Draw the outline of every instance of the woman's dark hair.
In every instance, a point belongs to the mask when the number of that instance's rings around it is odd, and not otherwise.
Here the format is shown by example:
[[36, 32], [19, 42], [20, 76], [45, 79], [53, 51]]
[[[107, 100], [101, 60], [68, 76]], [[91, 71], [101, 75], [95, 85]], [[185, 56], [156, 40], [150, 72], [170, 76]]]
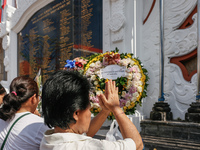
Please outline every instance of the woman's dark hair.
[[7, 120], [12, 118], [15, 114], [21, 107], [21, 104], [25, 102], [31, 97], [32, 97], [35, 93], [37, 97], [38, 95], [38, 87], [36, 82], [32, 79], [28, 77], [17, 77], [11, 82], [10, 87], [10, 93], [6, 94], [3, 99], [3, 103], [1, 108], [0, 109], [0, 118], [6, 121]]
[[75, 123], [76, 122], [74, 118], [73, 117], [73, 113], [77, 110], [85, 110], [88, 106], [90, 104], [89, 99], [89, 94], [90, 84], [86, 78], [81, 75], [78, 72], [62, 70], [53, 74], [45, 83], [43, 87], [42, 94], [42, 109], [44, 117], [45, 122], [49, 127], [53, 127], [57, 126], [63, 129], [67, 129], [71, 123]]
[[5, 88], [0, 84], [0, 95], [7, 93], [6, 92]]

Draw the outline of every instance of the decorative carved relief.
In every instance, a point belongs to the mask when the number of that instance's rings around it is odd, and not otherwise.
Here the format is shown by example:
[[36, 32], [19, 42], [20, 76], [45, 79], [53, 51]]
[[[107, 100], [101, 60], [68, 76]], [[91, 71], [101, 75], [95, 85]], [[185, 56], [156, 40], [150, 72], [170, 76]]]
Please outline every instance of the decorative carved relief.
[[[104, 4], [103, 8], [104, 10], [104, 36], [104, 49], [110, 49], [110, 42], [120, 42], [118, 41], [124, 40], [124, 36], [125, 32], [123, 27], [125, 23], [126, 18], [125, 18], [124, 14], [125, 4], [125, 0], [111, 0], [109, 1], [105, 1]], [[110, 40], [111, 38], [111, 41]]]
[[123, 40], [125, 35], [124, 34], [124, 28], [120, 29], [119, 31], [113, 32], [111, 34], [111, 38], [112, 42], [118, 42], [122, 40]]
[[10, 44], [10, 37], [7, 35], [3, 37], [2, 46], [4, 50], [7, 50]]
[[111, 16], [109, 24], [109, 27], [111, 31], [111, 36], [112, 42], [116, 42], [124, 39], [124, 35], [125, 33], [123, 28], [122, 28], [125, 22], [124, 10], [125, 0], [114, 0], [116, 1], [111, 1]]
[[[165, 65], [164, 63], [165, 68], [164, 73], [165, 74], [164, 81], [164, 86], [165, 100], [169, 103], [173, 113], [175, 119], [179, 118], [184, 119], [184, 114], [187, 110], [192, 101], [195, 101], [196, 89], [194, 78], [195, 74], [192, 78], [191, 82], [186, 81], [183, 77], [181, 70], [177, 65], [169, 63], [169, 58], [181, 56], [189, 53], [193, 51], [197, 46], [197, 26], [196, 15], [193, 16], [194, 23], [189, 28], [182, 30], [177, 30], [180, 26], [193, 10], [195, 8], [197, 1], [181, 0], [183, 1], [175, 0], [164, 1], [164, 37], [165, 35], [164, 47]], [[159, 76], [159, 53], [160, 49], [159, 44], [160, 40], [159, 23], [159, 1], [156, 1], [155, 5], [149, 17], [147, 22], [143, 25], [143, 43], [144, 49], [142, 53], [142, 60], [145, 66], [149, 70], [150, 84], [148, 91], [148, 99], [144, 105], [146, 116], [150, 112], [153, 105], [158, 98]], [[148, 101], [152, 100], [153, 102]]]
[[183, 76], [186, 81], [191, 81], [192, 76], [196, 73], [197, 73], [197, 49], [195, 49], [195, 50], [188, 54], [183, 56], [175, 57], [171, 58], [170, 63], [173, 63], [179, 66], [182, 72]]
[[0, 22], [0, 38], [2, 38], [6, 33], [6, 25], [3, 21], [1, 24]]
[[193, 17], [194, 22], [191, 26], [190, 28], [187, 28], [183, 30], [176, 30], [172, 32], [169, 34], [168, 35], [165, 42], [166, 42], [167, 47], [166, 48], [165, 54], [172, 57], [175, 56], [179, 56], [187, 54], [194, 50], [197, 46], [197, 15], [196, 13]]
[[119, 30], [120, 30], [120, 28], [124, 25], [125, 21], [125, 16], [121, 13], [116, 13], [114, 14], [113, 14], [110, 20], [109, 27], [111, 31], [115, 32]]
[[10, 67], [9, 66], [9, 60], [8, 56], [5, 56], [4, 61], [5, 71], [8, 72]]

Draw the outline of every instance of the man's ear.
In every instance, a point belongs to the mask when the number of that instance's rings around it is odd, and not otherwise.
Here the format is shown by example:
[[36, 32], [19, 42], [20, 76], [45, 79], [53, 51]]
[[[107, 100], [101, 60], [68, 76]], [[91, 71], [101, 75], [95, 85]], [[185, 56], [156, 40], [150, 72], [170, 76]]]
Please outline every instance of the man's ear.
[[78, 121], [80, 110], [78, 110], [74, 112], [73, 117], [76, 121]]

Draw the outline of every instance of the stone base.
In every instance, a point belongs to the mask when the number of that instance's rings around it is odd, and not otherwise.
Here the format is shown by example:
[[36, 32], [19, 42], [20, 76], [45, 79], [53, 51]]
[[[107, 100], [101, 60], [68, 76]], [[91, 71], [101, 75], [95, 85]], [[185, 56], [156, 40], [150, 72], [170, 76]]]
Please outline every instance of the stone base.
[[191, 122], [193, 122], [200, 123], [200, 113], [186, 113], [185, 116], [185, 120]]
[[150, 119], [155, 120], [165, 121], [168, 120], [172, 120], [173, 118], [172, 112], [170, 112], [171, 110], [171, 108], [170, 108], [168, 103], [162, 102], [157, 102], [153, 105], [155, 106], [151, 109], [154, 111], [151, 111], [150, 115]]
[[185, 114], [185, 119], [186, 121], [200, 123], [200, 102], [194, 102], [196, 103], [192, 103], [190, 106], [192, 107], [188, 108], [188, 113]]
[[143, 141], [145, 145], [145, 150], [152, 150], [155, 148], [158, 150], [184, 150], [188, 149], [195, 150], [200, 150], [200, 142], [199, 144], [200, 138], [200, 124], [196, 123], [187, 122], [181, 121], [183, 122], [173, 121], [158, 121], [148, 120], [144, 120], [142, 121], [141, 122], [141, 135], [143, 139]]
[[164, 121], [168, 120], [172, 120], [173, 116], [172, 118], [172, 112], [163, 112], [151, 111], [150, 116], [151, 119], [154, 120]]

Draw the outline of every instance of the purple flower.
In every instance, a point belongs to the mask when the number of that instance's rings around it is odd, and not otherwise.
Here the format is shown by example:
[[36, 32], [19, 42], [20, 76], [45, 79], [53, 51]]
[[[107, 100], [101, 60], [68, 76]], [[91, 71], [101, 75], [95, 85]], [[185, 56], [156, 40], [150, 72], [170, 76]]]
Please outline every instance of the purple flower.
[[121, 108], [125, 106], [127, 101], [123, 99], [120, 99], [120, 106]]
[[135, 93], [137, 90], [137, 88], [133, 86], [131, 86], [129, 92], [131, 94]]

